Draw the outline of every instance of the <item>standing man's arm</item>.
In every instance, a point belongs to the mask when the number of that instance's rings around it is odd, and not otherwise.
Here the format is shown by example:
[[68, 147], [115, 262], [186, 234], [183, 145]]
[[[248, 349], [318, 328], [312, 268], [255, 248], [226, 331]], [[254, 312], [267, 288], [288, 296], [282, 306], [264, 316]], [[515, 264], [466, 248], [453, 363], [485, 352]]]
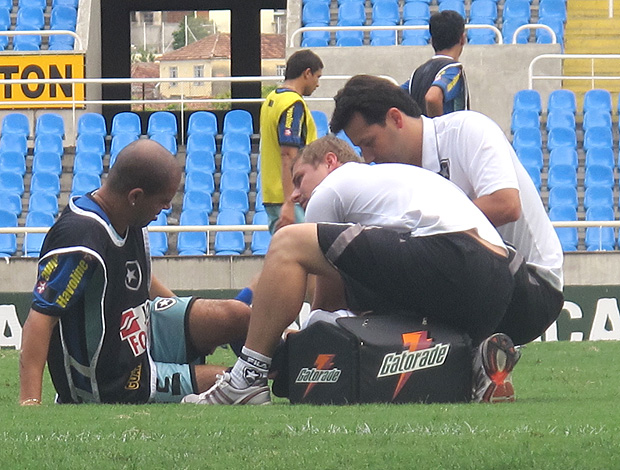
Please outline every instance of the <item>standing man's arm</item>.
[[474, 204], [481, 210], [495, 227], [499, 227], [505, 224], [518, 220], [521, 214], [521, 204], [518, 190], [513, 188], [505, 188], [488, 195], [477, 198], [473, 200]]
[[294, 188], [293, 185], [291, 171], [293, 162], [297, 155], [299, 150], [297, 147], [285, 145], [281, 145], [281, 157], [282, 161], [281, 172], [282, 184], [284, 196], [284, 201], [281, 207], [280, 219], [278, 221], [276, 225], [276, 230], [284, 226], [295, 223], [295, 203], [290, 199]]
[[37, 405], [41, 403], [43, 371], [47, 360], [51, 336], [54, 328], [58, 322], [58, 318], [40, 313], [31, 309], [23, 328], [22, 337], [22, 347], [19, 366], [20, 372], [20, 402], [21, 406]]
[[426, 108], [428, 117], [434, 117], [443, 115], [444, 111], [444, 93], [442, 89], [438, 86], [431, 86], [427, 92], [425, 96]]

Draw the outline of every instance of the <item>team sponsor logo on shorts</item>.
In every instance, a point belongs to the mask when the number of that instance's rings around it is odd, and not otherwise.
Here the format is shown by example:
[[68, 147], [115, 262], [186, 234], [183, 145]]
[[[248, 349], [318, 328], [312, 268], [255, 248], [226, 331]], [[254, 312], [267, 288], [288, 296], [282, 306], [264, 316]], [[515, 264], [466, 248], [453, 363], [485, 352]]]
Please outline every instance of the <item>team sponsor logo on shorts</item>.
[[450, 344], [439, 343], [434, 345], [432, 339], [428, 337], [428, 331], [413, 332], [402, 334], [403, 345], [406, 349], [401, 352], [395, 352], [386, 354], [383, 359], [377, 377], [378, 378], [388, 377], [396, 375], [400, 375], [399, 381], [395, 389], [392, 399], [396, 398], [406, 383], [413, 372], [420, 370], [436, 367], [443, 365], [448, 355]]
[[332, 367], [334, 363], [335, 354], [319, 354], [315, 361], [315, 367], [311, 368], [302, 368], [299, 372], [297, 378], [295, 379], [295, 383], [305, 383], [309, 384], [306, 388], [303, 397], [307, 396], [308, 394], [316, 384], [321, 384], [336, 383], [339, 379], [342, 371], [340, 369]]
[[128, 289], [136, 291], [141, 287], [142, 279], [142, 274], [140, 264], [136, 260], [126, 262], [126, 266], [125, 285]]
[[119, 333], [122, 340], [128, 343], [134, 355], [137, 357], [144, 353], [147, 347], [147, 332], [146, 311], [148, 308], [148, 301], [136, 307], [127, 310], [122, 313]]
[[157, 311], [163, 311], [168, 309], [175, 305], [178, 301], [174, 298], [161, 298], [156, 301], [154, 306], [154, 310]]
[[140, 388], [140, 382], [142, 370], [142, 365], [140, 364], [130, 372], [130, 376], [126, 385], [124, 389], [131, 390], [136, 390]]

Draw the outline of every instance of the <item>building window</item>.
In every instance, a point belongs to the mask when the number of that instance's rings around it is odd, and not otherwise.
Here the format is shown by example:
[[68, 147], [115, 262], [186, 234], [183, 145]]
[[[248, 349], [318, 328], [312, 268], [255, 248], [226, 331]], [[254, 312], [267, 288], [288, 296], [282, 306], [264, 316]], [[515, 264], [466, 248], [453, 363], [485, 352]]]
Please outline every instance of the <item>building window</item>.
[[275, 32], [277, 34], [285, 34], [286, 30], [286, 10], [274, 10], [274, 14]]
[[286, 69], [286, 65], [277, 65], [276, 68], [276, 75], [284, 77], [285, 75]]
[[[170, 67], [169, 70], [169, 78], [178, 78], [178, 69], [175, 65], [175, 67]], [[178, 83], [176, 82], [170, 82], [170, 86], [173, 87], [179, 86], [178, 85]]]
[[146, 11], [144, 12], [143, 13], [143, 19], [144, 23], [148, 25], [152, 25], [154, 22], [154, 15], [152, 11]]
[[[195, 65], [194, 68], [194, 78], [203, 78], [204, 76], [204, 66], [202, 65]], [[203, 86], [204, 82], [199, 81], [194, 83], [195, 86]]]

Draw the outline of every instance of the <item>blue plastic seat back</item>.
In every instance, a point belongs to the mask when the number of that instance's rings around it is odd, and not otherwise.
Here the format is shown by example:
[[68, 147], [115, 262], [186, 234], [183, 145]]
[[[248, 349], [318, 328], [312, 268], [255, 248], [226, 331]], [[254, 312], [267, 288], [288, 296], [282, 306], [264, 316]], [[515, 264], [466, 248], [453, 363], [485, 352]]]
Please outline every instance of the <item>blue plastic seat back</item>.
[[185, 168], [186, 174], [196, 170], [201, 171], [208, 172], [212, 174], [215, 172], [216, 167], [213, 152], [209, 151], [200, 150], [196, 150], [186, 155]]
[[601, 206], [613, 208], [614, 204], [613, 189], [608, 187], [598, 186], [586, 188], [584, 195], [584, 207], [586, 210], [596, 206]]
[[594, 147], [586, 152], [585, 164], [586, 168], [592, 165], [599, 165], [606, 166], [610, 168], [614, 168], [615, 164], [614, 150], [609, 147]]
[[0, 172], [0, 191], [6, 191], [14, 193], [20, 196], [25, 192], [23, 176], [22, 176], [14, 172]]
[[415, 29], [411, 30], [403, 30], [402, 37], [401, 45], [427, 45], [430, 40], [430, 33], [428, 29]]
[[223, 154], [229, 151], [236, 151], [245, 153], [250, 154], [251, 150], [251, 141], [249, 135], [241, 133], [234, 133], [230, 132], [223, 135], [221, 151]]
[[44, 134], [50, 134], [57, 135], [64, 139], [65, 135], [65, 130], [64, 121], [61, 115], [56, 113], [48, 113], [40, 115], [37, 119], [35, 129], [35, 135], [38, 136]]
[[569, 128], [557, 127], [559, 128], [553, 128], [549, 131], [547, 141], [547, 148], [551, 151], [559, 147], [567, 147], [575, 149], [577, 148], [577, 139], [575, 129]]
[[211, 173], [200, 171], [193, 171], [190, 173], [186, 174], [185, 181], [185, 191], [195, 190], [199, 190], [204, 191], [212, 195], [215, 190], [215, 185], [213, 176]]
[[223, 126], [223, 134], [235, 133], [248, 135], [249, 136], [254, 133], [253, 124], [253, 119], [251, 113], [245, 110], [239, 109], [227, 111], [224, 117]]
[[16, 134], [3, 134], [0, 138], [0, 152], [9, 151], [15, 151], [20, 153], [25, 156], [28, 150], [27, 145], [27, 140], [25, 136]]
[[556, 18], [564, 22], [567, 18], [567, 13], [566, 0], [540, 0], [539, 5], [539, 17], [544, 18]]
[[329, 45], [329, 34], [327, 31], [323, 32], [317, 31], [306, 31], [302, 33], [302, 41], [301, 46], [305, 48], [326, 47]]
[[548, 204], [550, 208], [561, 206], [568, 206], [572, 207], [576, 209], [578, 206], [578, 200], [577, 189], [572, 186], [556, 186], [549, 191], [549, 195]]
[[106, 150], [105, 147], [105, 141], [103, 137], [99, 135], [91, 134], [82, 134], [77, 137], [76, 144], [76, 152], [91, 152], [103, 156]]
[[101, 114], [97, 113], [84, 113], [78, 120], [78, 135], [85, 134], [95, 134], [104, 137], [108, 134], [107, 133], [105, 118]]
[[592, 111], [585, 113], [583, 117], [583, 129], [586, 130], [596, 127], [607, 127], [611, 129], [612, 123], [611, 114], [605, 111], [592, 110]]
[[[269, 231], [254, 231], [252, 235], [251, 244], [251, 249], [253, 254], [258, 255], [264, 255], [267, 253], [270, 242], [272, 237]], [[268, 217], [265, 211], [259, 211], [254, 214], [252, 222], [253, 225], [268, 225]]]
[[[553, 17], [539, 17], [538, 23], [550, 27], [556, 35], [556, 43], [563, 44], [564, 40], [564, 23], [563, 21]], [[537, 43], [546, 44], [552, 43], [552, 37], [550, 33], [544, 29], [536, 29], [536, 33]]]
[[577, 176], [575, 168], [569, 165], [555, 165], [549, 169], [548, 176], [547, 184], [549, 189], [552, 189], [553, 187], [565, 185], [576, 187], [577, 181]]
[[526, 22], [526, 23], [530, 21], [531, 17], [531, 6], [529, 0], [506, 0], [504, 4], [503, 13], [503, 17], [504, 21], [513, 20], [521, 20]]
[[58, 198], [54, 195], [50, 193], [40, 192], [35, 192], [30, 195], [28, 206], [28, 210], [31, 211], [46, 212], [56, 216], [59, 210], [58, 203]]
[[57, 34], [59, 35], [51, 35], [49, 39], [48, 50], [69, 51], [74, 49], [75, 42], [75, 38], [69, 35]]
[[364, 4], [360, 2], [347, 2], [340, 5], [338, 9], [338, 19], [337, 24], [340, 26], [360, 26], [364, 24], [366, 20], [366, 14]]
[[[165, 232], [159, 232], [149, 231], [149, 247], [151, 256], [164, 256], [167, 252], [169, 247], [168, 238], [168, 234]], [[155, 220], [149, 223], [149, 226], [167, 226], [167, 214], [163, 211], [160, 212]]]
[[57, 6], [69, 6], [77, 9], [79, 5], [79, 0], [52, 0], [52, 8], [53, 8]]
[[513, 111], [520, 109], [528, 109], [533, 110], [540, 114], [542, 108], [541, 99], [540, 95], [538, 91], [534, 90], [524, 89], [526, 90], [520, 90], [516, 92], [513, 98]]
[[577, 152], [574, 148], [567, 146], [555, 148], [550, 152], [549, 157], [549, 166], [550, 168], [558, 164], [563, 165], [569, 165], [577, 171], [578, 165], [578, 156]]
[[60, 176], [62, 172], [62, 157], [58, 153], [46, 151], [40, 151], [35, 154], [33, 158], [32, 173], [45, 172], [52, 173]]
[[[207, 237], [205, 232], [179, 232], [177, 242], [177, 246], [178, 254], [182, 256], [193, 256], [206, 254], [207, 248]], [[195, 210], [186, 210], [181, 212], [180, 221], [179, 220], [180, 225], [207, 225], [209, 224], [207, 213]]]
[[540, 172], [543, 166], [543, 153], [540, 148], [530, 147], [522, 147], [516, 151], [518, 159], [522, 163], [524, 167], [531, 167], [536, 168]]
[[[396, 45], [397, 37], [397, 30], [372, 30], [370, 33], [371, 46], [389, 46]], [[372, 23], [373, 26], [391, 26], [394, 24], [381, 20], [377, 20]]]
[[24, 157], [20, 152], [10, 151], [0, 152], [0, 172], [13, 172], [23, 177], [26, 172], [26, 161]]
[[75, 8], [67, 6], [57, 6], [52, 8], [50, 19], [50, 25], [51, 29], [60, 30], [64, 30], [75, 31], [77, 22], [77, 12]]
[[317, 128], [317, 133], [319, 138], [324, 136], [329, 133], [329, 124], [327, 115], [325, 112], [317, 110], [312, 110], [311, 113], [314, 121]]
[[4, 210], [12, 213], [19, 217], [22, 212], [22, 207], [21, 196], [15, 193], [4, 191], [0, 191], [0, 207]]
[[442, 0], [439, 4], [438, 9], [440, 12], [450, 10], [458, 12], [462, 17], [466, 17], [465, 9], [465, 5], [463, 0]]
[[[29, 51], [36, 52], [40, 50], [42, 41], [41, 35], [22, 35], [13, 37], [13, 51]], [[38, 31], [38, 29], [32, 27], [28, 25], [29, 26], [18, 26], [14, 29], [17, 31]]]
[[[576, 227], [554, 227], [562, 246], [563, 251], [568, 252], [577, 250], [578, 246], [578, 231]], [[568, 206], [559, 206], [552, 208], [549, 212], [549, 217], [551, 221], [577, 221], [577, 214], [576, 209]]]
[[[245, 241], [243, 232], [239, 231], [232, 231], [228, 232], [216, 232], [214, 247], [216, 255], [237, 255], [245, 251]], [[230, 210], [219, 211], [217, 219], [217, 225], [245, 225], [245, 215], [241, 212]]]
[[[517, 29], [521, 26], [529, 24], [529, 21], [522, 19], [509, 19], [504, 21], [501, 29], [503, 40], [505, 44], [512, 44], [515, 38], [515, 34]], [[530, 34], [530, 29], [523, 29], [516, 37], [516, 44], [526, 44], [529, 42]]]
[[164, 133], [155, 133], [149, 138], [161, 144], [165, 148], [173, 155], [177, 155], [177, 143], [175, 135]]
[[585, 131], [584, 135], [583, 146], [584, 150], [588, 151], [593, 148], [613, 148], [613, 134], [611, 128], [607, 127], [591, 127]]
[[[60, 136], [52, 134], [43, 134], [35, 137], [34, 148], [34, 154], [41, 152], [52, 152], [60, 155], [64, 155], [64, 147], [62, 138]], [[76, 143], [76, 151], [78, 148], [79, 143]]]
[[364, 34], [363, 31], [336, 31], [336, 45], [339, 47], [358, 47], [363, 45]]
[[30, 187], [30, 193], [39, 192], [46, 192], [58, 196], [60, 192], [60, 179], [58, 175], [53, 173], [43, 172], [37, 172], [32, 175]]
[[130, 112], [122, 112], [115, 115], [112, 120], [111, 135], [115, 136], [119, 134], [132, 134], [139, 137], [142, 133], [142, 127], [140, 117], [136, 113]]
[[213, 206], [212, 195], [206, 191], [196, 190], [189, 190], [184, 193], [182, 210], [196, 210], [207, 213], [209, 216], [213, 210]]
[[330, 10], [329, 5], [324, 2], [311, 0], [305, 3], [302, 9], [302, 24], [305, 26], [309, 24], [320, 24], [325, 26], [329, 25], [330, 17]]
[[516, 130], [513, 136], [513, 147], [516, 149], [523, 147], [529, 147], [542, 148], [542, 136], [539, 128], [521, 128]]
[[388, 25], [395, 25], [400, 23], [400, 14], [398, 2], [393, 0], [381, 0], [373, 4], [372, 11], [372, 18], [373, 24], [377, 22], [384, 22]]
[[563, 110], [555, 110], [557, 111], [552, 111], [547, 114], [546, 127], [548, 131], [555, 128], [564, 128], [575, 129], [575, 115], [569, 111]]
[[[23, 249], [25, 257], [39, 257], [41, 249], [45, 237], [45, 233], [26, 233], [24, 236]], [[26, 227], [51, 227], [54, 222], [54, 216], [47, 212], [29, 211], [26, 218]]]
[[233, 170], [231, 170], [224, 173], [222, 173], [220, 181], [220, 191], [223, 191], [227, 189], [234, 189], [241, 190], [247, 193], [250, 188], [249, 177], [247, 173]]
[[[616, 243], [615, 229], [612, 227], [586, 227], [585, 243], [587, 251], [611, 251], [615, 249]], [[614, 220], [614, 214], [613, 207], [599, 206], [593, 206], [586, 211], [586, 221], [610, 221]]]
[[150, 115], [147, 125], [147, 133], [151, 138], [155, 134], [160, 133], [169, 134], [176, 137], [178, 132], [177, 121], [175, 116], [173, 113], [166, 111], [157, 111]]
[[[8, 233], [6, 234], [0, 234], [0, 256], [4, 257], [14, 255], [17, 250], [17, 238], [15, 233]], [[17, 217], [14, 213], [1, 209], [0, 210], [0, 227], [17, 227]]]
[[583, 108], [583, 112], [586, 113], [595, 110], [602, 111], [610, 113], [612, 112], [612, 103], [611, 94], [608, 90], [600, 89], [591, 89], [586, 92], [584, 96]]
[[[5, 6], [0, 5], [0, 31], [7, 31], [11, 25], [11, 21], [9, 8], [3, 7]], [[3, 48], [8, 44], [8, 39], [5, 35], [3, 38]]]
[[[412, 1], [404, 4], [403, 9], [403, 14], [402, 16], [403, 22], [415, 20], [421, 20], [427, 22], [427, 24], [430, 19], [430, 8], [428, 3], [420, 1]], [[484, 0], [477, 0], [482, 1]], [[473, 10], [473, 4], [472, 7]]]
[[541, 170], [536, 167], [524, 166], [534, 185], [536, 189], [540, 192], [542, 181]]
[[511, 130], [513, 133], [522, 128], [533, 128], [540, 129], [540, 118], [539, 114], [535, 111], [530, 109], [518, 109], [513, 112], [511, 116]]
[[471, 3], [470, 12], [470, 23], [481, 22], [487, 22], [483, 24], [495, 24], [497, 17], [497, 2], [490, 0], [476, 0]]
[[40, 10], [44, 10], [45, 9], [47, 4], [46, 0], [19, 0], [18, 3], [18, 7], [19, 9], [26, 8], [35, 8]]
[[576, 101], [576, 97], [574, 92], [570, 90], [564, 89], [553, 90], [549, 95], [548, 102], [548, 112], [551, 112], [561, 110], [575, 114], [577, 108]]
[[223, 154], [221, 164], [221, 168], [222, 174], [232, 170], [244, 172], [249, 174], [251, 170], [251, 163], [250, 156], [246, 153], [239, 152], [235, 151], [229, 151]]
[[258, 190], [257, 188], [255, 201], [254, 205], [254, 209], [256, 213], [257, 212], [265, 211], [265, 207], [263, 203], [262, 192], [259, 188]]
[[95, 174], [89, 173], [77, 173], [73, 175], [71, 191], [72, 196], [82, 195], [99, 188], [101, 185], [101, 180], [100, 176]]
[[210, 134], [202, 133], [194, 133], [189, 136], [187, 140], [186, 153], [189, 154], [197, 150], [204, 151], [208, 151], [215, 154], [216, 150], [216, 144], [214, 135]]
[[79, 152], [75, 155], [73, 171], [74, 174], [81, 173], [85, 173], [94, 174], [100, 176], [103, 172], [103, 161], [101, 156], [96, 153], [92, 152]]
[[216, 115], [214, 113], [207, 111], [198, 111], [191, 114], [189, 118], [187, 132], [188, 136], [194, 133], [202, 133], [214, 135], [214, 136], [218, 134], [218, 124]]
[[17, 13], [16, 26], [21, 27], [28, 28], [34, 30], [39, 30], [43, 28], [45, 21], [43, 10], [35, 7], [20, 7]]
[[598, 165], [591, 165], [586, 168], [584, 182], [584, 187], [587, 188], [598, 186], [613, 188], [615, 183], [613, 171], [610, 167]]
[[8, 134], [16, 134], [21, 136], [28, 137], [30, 133], [30, 126], [29, 121], [27, 116], [21, 113], [12, 113], [5, 116], [2, 121], [2, 127], [1, 132], [3, 137]]
[[226, 189], [221, 191], [219, 202], [219, 211], [229, 210], [233, 210], [241, 212], [245, 214], [249, 209], [249, 201], [247, 192], [237, 189]]

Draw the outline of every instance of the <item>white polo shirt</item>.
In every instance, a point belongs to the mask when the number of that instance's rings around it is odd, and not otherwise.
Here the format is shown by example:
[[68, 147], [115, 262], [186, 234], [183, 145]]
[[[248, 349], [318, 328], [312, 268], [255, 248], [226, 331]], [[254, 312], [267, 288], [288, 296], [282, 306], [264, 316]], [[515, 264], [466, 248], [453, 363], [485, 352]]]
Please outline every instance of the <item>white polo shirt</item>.
[[449, 179], [462, 189], [471, 200], [507, 188], [519, 189], [521, 204], [521, 215], [518, 220], [497, 228], [505, 241], [515, 247], [529, 265], [534, 267], [538, 274], [560, 291], [563, 286], [563, 253], [561, 245], [534, 184], [499, 126], [485, 115], [471, 111], [461, 111], [430, 119], [422, 116], [423, 128], [422, 166], [434, 172], [449, 170]]
[[459, 188], [441, 176], [415, 166], [393, 163], [374, 165], [350, 162], [331, 172], [314, 190], [306, 209], [306, 222], [358, 223], [365, 226], [378, 226], [393, 229], [400, 232], [408, 232], [417, 237], [475, 230], [481, 238], [496, 246], [505, 247], [499, 234], [484, 215]]

